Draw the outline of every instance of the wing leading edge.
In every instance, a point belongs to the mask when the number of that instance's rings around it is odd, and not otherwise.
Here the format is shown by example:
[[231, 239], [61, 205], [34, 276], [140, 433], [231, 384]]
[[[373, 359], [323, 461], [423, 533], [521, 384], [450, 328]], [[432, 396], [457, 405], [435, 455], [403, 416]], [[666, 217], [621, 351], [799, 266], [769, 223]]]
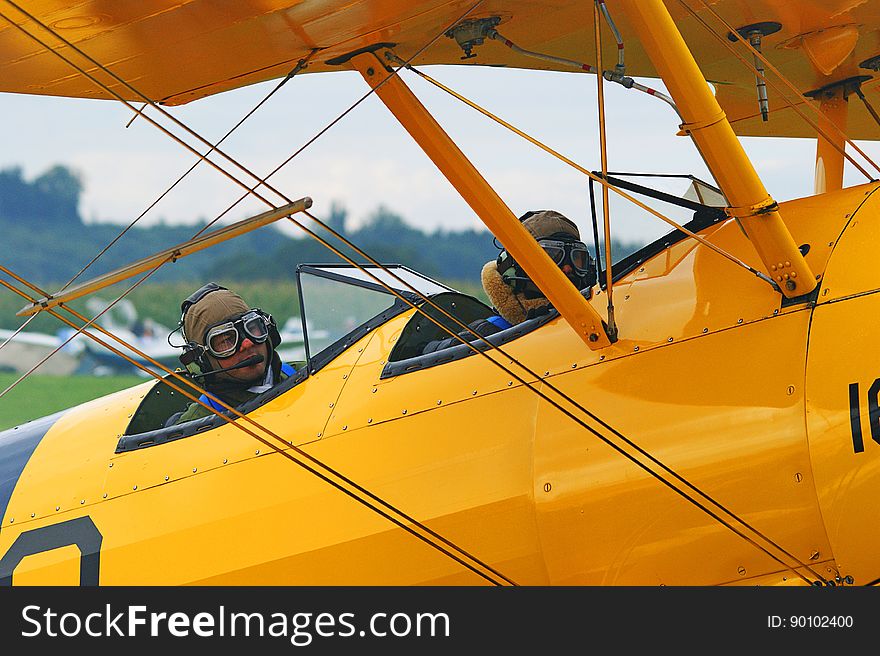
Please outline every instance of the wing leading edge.
[[[89, 73], [127, 100], [141, 102], [146, 97], [172, 106], [214, 94], [286, 75], [301, 59], [316, 51], [305, 72], [340, 70], [327, 61], [374, 43], [393, 43], [396, 54], [407, 60], [431, 42], [414, 60], [413, 64], [480, 65], [568, 71], [577, 70], [558, 62], [527, 57], [491, 39], [476, 47], [467, 60], [458, 44], [443, 33], [460, 18], [499, 17], [498, 32], [526, 49], [576, 61], [594, 62], [592, 4], [578, 0], [486, 0], [476, 6], [469, 0], [415, 0], [405, 3], [363, 0], [343, 4], [329, 0], [268, 0], [228, 3], [199, 0], [153, 3], [122, 3], [94, 0], [71, 4], [60, 0], [4, 1], [0, 2], [0, 91], [88, 98], [114, 98], [77, 68]], [[780, 26], [762, 39], [761, 51], [804, 94], [846, 79], [863, 79], [861, 88], [869, 102], [880, 98], [870, 60], [880, 54], [875, 32], [880, 22], [880, 1], [809, 0], [687, 1], [693, 14], [678, 0], [667, 0], [667, 5], [706, 77], [716, 85], [718, 99], [739, 135], [814, 137], [815, 129], [797, 118], [781, 97], [782, 92], [801, 103], [809, 101], [777, 82], [769, 88], [770, 120], [762, 121], [756, 95], [755, 74], [723, 44], [727, 31], [714, 14], [736, 27], [759, 23]], [[657, 75], [614, 0], [606, 3], [624, 39], [627, 75], [640, 77]], [[880, 129], [861, 103], [851, 103], [847, 132], [855, 139], [880, 139]], [[617, 62], [617, 49], [610, 32], [604, 40], [606, 69]], [[753, 58], [742, 43], [731, 43], [749, 62]], [[713, 26], [715, 35], [706, 30], [701, 21]]]

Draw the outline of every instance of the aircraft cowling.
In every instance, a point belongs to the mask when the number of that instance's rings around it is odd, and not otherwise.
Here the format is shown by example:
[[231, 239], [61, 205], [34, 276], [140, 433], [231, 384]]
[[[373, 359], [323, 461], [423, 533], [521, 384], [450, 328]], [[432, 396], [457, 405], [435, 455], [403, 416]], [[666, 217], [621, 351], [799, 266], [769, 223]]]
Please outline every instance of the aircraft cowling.
[[[880, 388], [880, 358], [876, 354], [876, 346], [880, 341], [880, 270], [877, 266], [877, 245], [880, 241], [880, 207], [874, 187], [865, 191], [863, 201], [848, 214], [844, 228], [835, 242], [812, 317], [806, 374], [807, 392], [806, 418], [813, 474], [829, 540], [842, 575], [852, 576], [856, 584], [869, 584], [880, 578], [876, 555], [880, 544], [880, 535], [875, 529], [880, 523], [880, 508], [876, 501], [880, 492], [880, 412], [877, 405]], [[833, 195], [826, 202], [833, 203]]]

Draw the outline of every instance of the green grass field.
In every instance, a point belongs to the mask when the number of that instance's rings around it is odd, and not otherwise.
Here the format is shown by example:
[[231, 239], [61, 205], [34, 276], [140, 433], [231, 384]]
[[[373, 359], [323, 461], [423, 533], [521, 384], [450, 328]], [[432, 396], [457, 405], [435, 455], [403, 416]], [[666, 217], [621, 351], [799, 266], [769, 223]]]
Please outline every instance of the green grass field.
[[[76, 376], [68, 377], [41, 375], [30, 375], [0, 398], [0, 431], [20, 424], [137, 384], [144, 382], [146, 379], [134, 376], [110, 376], [104, 377]], [[0, 373], [0, 394], [18, 379], [18, 374]]]

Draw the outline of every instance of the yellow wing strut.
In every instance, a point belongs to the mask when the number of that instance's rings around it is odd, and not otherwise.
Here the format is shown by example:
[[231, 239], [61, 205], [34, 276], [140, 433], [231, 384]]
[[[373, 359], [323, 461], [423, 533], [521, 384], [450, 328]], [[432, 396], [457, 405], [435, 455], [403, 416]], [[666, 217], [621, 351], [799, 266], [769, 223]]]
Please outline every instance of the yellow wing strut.
[[620, 6], [625, 11], [645, 50], [667, 87], [684, 121], [682, 129], [690, 135], [732, 207], [728, 209], [728, 215], [737, 219], [756, 250], [768, 273], [777, 282], [784, 296], [795, 297], [811, 292], [817, 284], [815, 277], [779, 214], [776, 203], [768, 193], [706, 82], [686, 44], [661, 0], [620, 0]]
[[199, 237], [160, 252], [72, 287], [62, 294], [40, 298], [18, 312], [18, 316], [31, 315], [107, 287], [126, 279], [159, 266], [167, 260], [175, 260], [204, 249], [278, 220], [292, 214], [304, 211], [313, 205], [311, 198], [307, 197], [205, 234]]
[[545, 294], [554, 307], [591, 349], [595, 350], [611, 345], [600, 315], [553, 262], [489, 184], [412, 92], [398, 76], [389, 77], [390, 72], [380, 57], [386, 50], [378, 52], [362, 52], [354, 54], [350, 60], [351, 65], [360, 72], [368, 84], [479, 217]]

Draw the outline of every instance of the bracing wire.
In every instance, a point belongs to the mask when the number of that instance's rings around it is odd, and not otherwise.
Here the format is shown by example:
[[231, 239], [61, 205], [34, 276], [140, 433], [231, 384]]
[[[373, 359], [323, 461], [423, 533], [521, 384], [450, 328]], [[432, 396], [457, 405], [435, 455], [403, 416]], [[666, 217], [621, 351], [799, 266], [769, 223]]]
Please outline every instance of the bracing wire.
[[[294, 221], [294, 223], [298, 223], [291, 217], [290, 216], [290, 220]], [[310, 216], [312, 215], [309, 215], [310, 217], [314, 219], [315, 218]], [[721, 520], [720, 519], [718, 520], [723, 522], [721, 523], [725, 523]], [[581, 410], [584, 410], [585, 411], [582, 407]], [[325, 228], [327, 227], [325, 226], [324, 226]], [[336, 235], [337, 237], [339, 236], [337, 235]], [[669, 484], [668, 481], [667, 484]], [[786, 564], [784, 563], [783, 563], [784, 565]], [[395, 274], [390, 274], [393, 275]], [[778, 561], [781, 562], [783, 561]], [[788, 567], [787, 564], [786, 566]], [[255, 193], [255, 195], [256, 195], [256, 194]], [[307, 212], [307, 214], [308, 214], [308, 213]], [[320, 223], [320, 222], [319, 221], [319, 223]], [[332, 231], [331, 230], [331, 232], [332, 232]], [[491, 359], [491, 358], [490, 357], [490, 359]], [[579, 407], [579, 406], [578, 405], [578, 407]], [[674, 486], [673, 485], [673, 487], [674, 487]], [[757, 545], [756, 544], [756, 546], [757, 546]], [[760, 548], [760, 547], [759, 546], [759, 548]], [[781, 548], [780, 547], [780, 549], [781, 549]], [[778, 560], [778, 559], [777, 558], [777, 560]]]
[[[337, 489], [465, 567], [495, 585], [517, 585], [510, 579], [426, 526], [307, 453], [301, 449], [215, 397], [227, 412], [232, 413], [235, 417], [220, 412], [171, 380], [165, 379], [164, 384], [205, 407], [282, 456], [292, 461]], [[49, 308], [49, 313], [68, 325], [76, 329], [117, 355], [127, 359], [135, 366], [156, 378], [156, 374], [145, 366], [130, 359], [124, 354], [96, 336]], [[169, 370], [136, 348], [130, 347], [135, 352], [166, 372], [190, 386], [199, 389], [181, 374]], [[243, 419], [268, 435], [282, 443], [281, 447], [238, 423], [235, 419]], [[0, 284], [33, 302], [33, 298], [1, 279]], [[95, 329], [122, 344], [125, 342], [96, 324]], [[315, 466], [310, 465], [298, 459], [284, 449], [290, 448], [302, 457], [312, 462]], [[84, 317], [64, 306], [69, 311], [84, 321]], [[431, 538], [448, 545], [450, 549], [434, 542]], [[396, 514], [412, 525], [408, 525], [391, 513]], [[424, 531], [427, 535], [420, 534], [414, 527]], [[362, 498], [360, 494], [370, 497], [373, 501]], [[0, 268], [10, 274], [5, 268]], [[345, 486], [350, 485], [353, 490]]]
[[[418, 525], [424, 530], [431, 534], [436, 538], [441, 540], [442, 541], [446, 541], [445, 538], [443, 538], [429, 529], [420, 524], [415, 520], [407, 516], [406, 515], [407, 520], [412, 522]], [[84, 71], [83, 71], [77, 67], [71, 62], [68, 61], [68, 64], [69, 63], [76, 68], [82, 73], [87, 76], [91, 79], [97, 84], [106, 90], [111, 93], [114, 93], [108, 88], [107, 88], [99, 82], [89, 75]], [[175, 137], [169, 133], [168, 132], [168, 131], [163, 129], [162, 126], [157, 125], [154, 121], [150, 121], [157, 127], [164, 132], [165, 132], [171, 136], [176, 140], [180, 142], [186, 147], [191, 149], [191, 148], [180, 140]], [[126, 344], [125, 343], [124, 341], [115, 336], [113, 336], [114, 338], [115, 339], [121, 343], [126, 345], [129, 348], [135, 352], [138, 352], [142, 357], [146, 354], [139, 353], [138, 349], [135, 348], [130, 345]], [[462, 17], [457, 20], [459, 20], [474, 10], [480, 3], [481, 5], [482, 0], [478, 0], [478, 2], [473, 5]], [[470, 557], [481, 565], [488, 570], [494, 572], [491, 567], [490, 567], [484, 563], [482, 563], [473, 557], [471, 555]], [[499, 576], [500, 579], [510, 584], [515, 584], [509, 579], [508, 579], [502, 575], [498, 574], [500, 573], [495, 572], [495, 574]], [[40, 23], [35, 18], [34, 20], [31, 16], [32, 20], [51, 33], [52, 31], [48, 28]], [[391, 521], [393, 521], [400, 526], [405, 529], [411, 532], [412, 532], [411, 529], [410, 529], [398, 521], [394, 520]], [[10, 21], [10, 19], [4, 15], [0, 14], [0, 16], [1, 16], [9, 22], [13, 24], [14, 26], [18, 27], [14, 22]], [[430, 40], [432, 41], [428, 43], [429, 46], [431, 42], [432, 43], [444, 33], [442, 31], [441, 33], [437, 35], [434, 39]], [[417, 534], [417, 537], [419, 537], [430, 544], [431, 544], [436, 547], [438, 545], [433, 545], [430, 540], [426, 540], [423, 536], [418, 536]], [[201, 140], [201, 138], [197, 135], [184, 126], [183, 127], [189, 132]], [[203, 392], [203, 390], [200, 390], [197, 386], [193, 385], [187, 381], [188, 385], [189, 384], [196, 389], [201, 392]], [[29, 37], [30, 36], [39, 42], [42, 43], [37, 39], [25, 31], [25, 35], [26, 33]], [[124, 104], [128, 105], [128, 104], [124, 99], [120, 98], [119, 98]], [[244, 170], [247, 170], [242, 167], [241, 166], [241, 165], [235, 162], [232, 163], [234, 163], [238, 166]], [[153, 364], [159, 366], [159, 367], [164, 369], [165, 368], [155, 362], [153, 362]], [[230, 408], [227, 405], [226, 409], [235, 412], [234, 409]], [[206, 156], [203, 156], [198, 153], [195, 154], [199, 155], [203, 160], [204, 158], [205, 160]], [[95, 61], [96, 65], [97, 65], [103, 69], [101, 70], [105, 70], [101, 65], [96, 62]], [[121, 295], [114, 303], [121, 299], [125, 294], [124, 293], [122, 297]], [[256, 176], [257, 175], [252, 174], [250, 174], [254, 177], [258, 180], [260, 179]], [[268, 202], [257, 194], [253, 194], [256, 195], [263, 200], [268, 203]], [[488, 579], [497, 584], [498, 584], [498, 581], [490, 579]], [[65, 309], [72, 312], [73, 311], [69, 308], [65, 306]], [[259, 428], [261, 428], [266, 432], [268, 433], [269, 431], [262, 427]], [[166, 369], [166, 371], [167, 371], [173, 375], [176, 372], [171, 372]], [[13, 3], [9, 2], [8, 4], [13, 4], [11, 5], [18, 7]], [[425, 48], [422, 48], [417, 54], [419, 54]], [[58, 316], [56, 313], [52, 312], [51, 312], [54, 316]], [[476, 573], [483, 575], [485, 579], [485, 575], [479, 572]], [[402, 514], [400, 511], [395, 509], [398, 513]], [[459, 549], [461, 548], [456, 547], [457, 550], [464, 551]], [[145, 116], [146, 120], [150, 120], [149, 118]], [[155, 377], [158, 377], [154, 374], [151, 374]], [[96, 328], [100, 329], [99, 325], [98, 327], [97, 325]], [[221, 405], [226, 405], [222, 403], [222, 401], [221, 400]], [[109, 308], [105, 308], [105, 311], [110, 308], [108, 307]], [[382, 514], [383, 514], [384, 517], [386, 515], [383, 513], [379, 513]], [[151, 104], [152, 104], [151, 101], [147, 101]], [[471, 569], [473, 569], [473, 567], [468, 567]], [[45, 46], [43, 47], [48, 47], [44, 45], [46, 44], [42, 44]], [[146, 370], [149, 372], [147, 373], [152, 373], [148, 371], [150, 370]], [[457, 558], [456, 556], [456, 560], [460, 560]], [[228, 175], [227, 177], [232, 177]], [[187, 395], [191, 397], [192, 399], [191, 395]], [[140, 114], [140, 111], [137, 112]], [[275, 193], [279, 193], [281, 192], [277, 192]], [[127, 292], [131, 290], [127, 290]], [[197, 400], [199, 399], [195, 399], [193, 400]], [[137, 363], [133, 363], [136, 364], [137, 366]], [[427, 45], [425, 46], [426, 48], [427, 46]], [[108, 71], [107, 71], [108, 73], [110, 72]], [[263, 182], [261, 181], [260, 181], [261, 183]], [[269, 203], [270, 205], [272, 204], [270, 203]], [[33, 301], [33, 299], [30, 300]], [[94, 321], [94, 320], [95, 319], [91, 320]], [[82, 329], [81, 327], [80, 331]], [[324, 465], [325, 467], [327, 466], [325, 465]], [[354, 484], [353, 481], [352, 484]], [[25, 13], [27, 12], [22, 12]], [[238, 183], [241, 184], [243, 183]], [[113, 305], [112, 303], [111, 306]], [[280, 439], [282, 438], [277, 438]]]
[[777, 284], [765, 274], [757, 270], [733, 255], [688, 229], [625, 192], [616, 186], [543, 143], [462, 95], [415, 67], [410, 65], [405, 67], [428, 82], [459, 100], [495, 122], [516, 134], [596, 182], [606, 187], [630, 202], [713, 251], [771, 285], [778, 292]]
[[[743, 63], [748, 69], [780, 95], [792, 109], [870, 181], [875, 179], [850, 155], [841, 147], [814, 121], [801, 110], [798, 105], [788, 98], [774, 82], [770, 80], [740, 53], [727, 38], [719, 34], [683, 0], [678, 0], [679, 4], [690, 13], [692, 17]], [[698, 1], [733, 35], [747, 46], [755, 56], [785, 84], [799, 98], [802, 94], [793, 83], [767, 59], [765, 55], [757, 50], [732, 27], [713, 9], [702, 0]], [[831, 122], [832, 129], [840, 136], [876, 170], [880, 173], [880, 167], [842, 130]], [[820, 115], [820, 109], [812, 105], [808, 105], [815, 114]]]
[[[63, 285], [59, 291], [63, 291], [75, 281], [99, 259], [165, 197], [176, 187], [188, 177], [203, 160], [199, 158], [115, 237], [68, 281]], [[206, 155], [208, 155], [227, 139], [248, 119], [298, 73], [307, 67], [308, 63], [319, 50], [313, 49], [308, 55], [300, 60], [295, 67], [231, 128], [214, 144]], [[201, 228], [191, 239], [198, 237], [215, 224], [220, 217], [218, 217]]]
[[[133, 220], [72, 277], [60, 288], [59, 292], [65, 290], [96, 262], [150, 211], [188, 176], [203, 160], [199, 158], [164, 191], [153, 201]], [[230, 136], [286, 83], [307, 66], [309, 62], [319, 50], [313, 49], [306, 57], [302, 58], [292, 70], [262, 99], [214, 144], [212, 149], [223, 142]], [[0, 350], [18, 335], [37, 314], [30, 317], [10, 336], [0, 345]], [[196, 238], [212, 227], [223, 216], [222, 214], [201, 228], [192, 238]], [[149, 105], [145, 103], [134, 117], [132, 121]], [[108, 311], [121, 298], [115, 301], [104, 312]], [[38, 366], [45, 362], [47, 358], [39, 362]], [[68, 344], [69, 340], [62, 345]]]
[[[616, 341], [618, 334], [613, 299], [612, 260], [612, 246], [608, 187], [603, 185], [602, 191], [603, 225], [604, 229], [607, 308], [607, 330], [609, 338], [612, 342]], [[597, 88], [598, 122], [600, 159], [603, 178], [607, 178], [608, 166], [603, 76], [596, 74]], [[594, 4], [594, 32], [596, 55], [596, 70], [603, 71], [602, 56], [601, 17], [600, 4], [597, 0]]]
[[0, 351], [8, 344], [14, 340], [16, 336], [18, 336], [37, 315], [32, 315], [26, 320], [11, 334], [0, 344]]

